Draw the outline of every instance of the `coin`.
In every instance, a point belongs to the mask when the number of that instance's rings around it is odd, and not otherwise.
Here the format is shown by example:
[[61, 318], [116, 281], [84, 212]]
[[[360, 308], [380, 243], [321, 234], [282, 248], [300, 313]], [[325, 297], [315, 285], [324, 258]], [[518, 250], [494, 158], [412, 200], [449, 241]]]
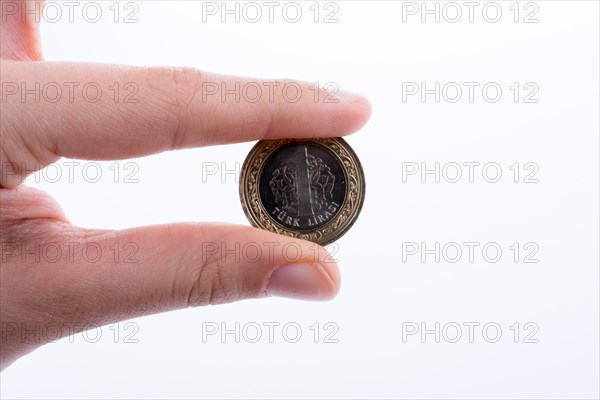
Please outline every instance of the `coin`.
[[289, 139], [260, 141], [252, 148], [243, 165], [240, 182], [240, 197], [243, 210], [252, 225], [269, 231], [326, 245], [336, 240], [348, 231], [358, 217], [364, 201], [365, 191], [365, 180], [363, 170], [358, 158], [346, 141], [340, 138], [301, 140]]

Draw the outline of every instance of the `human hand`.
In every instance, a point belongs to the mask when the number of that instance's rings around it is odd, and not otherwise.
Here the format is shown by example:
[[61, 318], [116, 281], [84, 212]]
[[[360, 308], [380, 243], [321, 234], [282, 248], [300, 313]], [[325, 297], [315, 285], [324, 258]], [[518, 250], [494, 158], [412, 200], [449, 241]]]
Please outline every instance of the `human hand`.
[[[317, 300], [331, 299], [339, 291], [340, 277], [337, 265], [326, 260], [328, 252], [315, 244], [278, 235], [251, 227], [216, 223], [190, 223], [143, 227], [119, 231], [81, 228], [69, 223], [59, 205], [46, 193], [21, 185], [27, 175], [64, 157], [99, 160], [121, 159], [177, 149], [264, 139], [341, 136], [358, 130], [370, 116], [370, 104], [365, 98], [350, 94], [337, 95], [335, 103], [324, 103], [329, 94], [323, 90], [316, 103], [310, 84], [298, 82], [304, 94], [297, 103], [288, 102], [277, 90], [273, 99], [263, 98], [253, 103], [215, 96], [202, 98], [203, 83], [228, 84], [255, 82], [261, 86], [265, 81], [219, 75], [190, 68], [144, 67], [98, 64], [42, 62], [37, 24], [18, 13], [3, 15], [0, 40], [0, 79], [2, 83], [0, 126], [1, 141], [0, 220], [2, 254], [0, 273], [0, 321], [3, 329], [0, 347], [0, 369], [4, 368], [45, 342], [25, 340], [29, 328], [51, 324], [60, 328], [60, 337], [82, 330], [89, 323], [97, 326], [149, 314], [193, 306], [222, 303], [271, 295]], [[48, 243], [56, 243], [68, 249], [69, 243], [92, 243], [108, 255], [116, 244], [135, 243], [138, 250], [135, 264], [109, 258], [91, 263], [79, 252], [74, 252], [74, 258], [48, 262], [29, 252]], [[76, 89], [72, 98], [67, 92], [68, 84], [94, 82], [102, 88], [108, 88], [116, 82], [136, 82], [136, 103], [115, 102], [112, 96], [103, 96], [95, 103], [82, 99], [82, 90]], [[202, 253], [202, 243], [219, 243], [229, 249], [251, 243], [262, 247], [261, 257], [252, 262], [236, 262], [236, 257]], [[22, 96], [21, 89], [45, 88], [51, 81], [64, 84], [65, 93], [56, 101], [35, 101], [35, 93]], [[301, 249], [299, 259], [291, 263], [282, 252], [271, 250], [290, 243]], [[32, 9], [33, 0], [25, 4]]]

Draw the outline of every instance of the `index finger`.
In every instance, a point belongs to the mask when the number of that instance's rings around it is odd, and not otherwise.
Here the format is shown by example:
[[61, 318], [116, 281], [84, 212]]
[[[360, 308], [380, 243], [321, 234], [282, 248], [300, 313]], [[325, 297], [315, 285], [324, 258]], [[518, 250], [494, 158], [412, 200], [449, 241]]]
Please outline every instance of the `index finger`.
[[[106, 160], [141, 156], [174, 149], [275, 138], [308, 138], [346, 135], [361, 128], [369, 118], [371, 109], [369, 101], [361, 96], [340, 92], [335, 95], [319, 85], [291, 80], [265, 80], [219, 75], [190, 68], [146, 67], [56, 62], [46, 63], [2, 61], [3, 103], [2, 123], [12, 128], [8, 133], [3, 130], [4, 142], [2, 156], [18, 177], [21, 169], [31, 172], [57, 160], [61, 157]], [[11, 186], [21, 182], [3, 172], [1, 185]]]

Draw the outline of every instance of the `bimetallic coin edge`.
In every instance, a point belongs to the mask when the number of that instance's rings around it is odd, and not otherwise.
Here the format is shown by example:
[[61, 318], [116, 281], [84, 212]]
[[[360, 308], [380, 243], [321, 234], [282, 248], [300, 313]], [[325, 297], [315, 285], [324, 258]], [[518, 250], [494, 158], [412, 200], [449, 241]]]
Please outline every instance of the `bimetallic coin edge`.
[[[347, 142], [341, 138], [325, 138], [323, 139], [295, 139], [261, 140], [254, 145], [243, 163], [239, 189], [241, 202], [244, 213], [252, 226], [288, 236], [308, 240], [325, 246], [337, 240], [352, 227], [361, 211], [364, 203], [366, 184], [362, 166], [356, 154]], [[271, 154], [284, 145], [294, 142], [309, 142], [323, 147], [331, 153], [338, 161], [342, 167], [346, 180], [346, 192], [344, 202], [335, 216], [327, 223], [317, 228], [310, 230], [296, 231], [285, 227], [272, 218], [261, 202], [259, 188], [259, 182], [265, 162]]]

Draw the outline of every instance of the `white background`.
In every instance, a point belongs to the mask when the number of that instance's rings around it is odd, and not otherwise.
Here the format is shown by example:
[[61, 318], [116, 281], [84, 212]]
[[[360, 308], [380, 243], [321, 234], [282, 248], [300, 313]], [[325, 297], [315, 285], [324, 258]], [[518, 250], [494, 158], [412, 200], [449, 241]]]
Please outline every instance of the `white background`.
[[[124, 2], [117, 24], [107, 2], [101, 2], [103, 15], [97, 24], [86, 22], [78, 12], [72, 24], [64, 15], [60, 22], [43, 24], [43, 41], [46, 59], [150, 65], [192, 66], [211, 71], [267, 78], [296, 78], [321, 84], [334, 81], [341, 88], [367, 94], [373, 103], [373, 117], [366, 127], [348, 139], [364, 165], [368, 193], [362, 214], [354, 227], [332, 248], [343, 272], [342, 290], [335, 300], [323, 304], [271, 298], [181, 311], [136, 319], [135, 343], [124, 343], [133, 326], [104, 327], [96, 344], [80, 334], [43, 347], [10, 366], [1, 376], [3, 398], [330, 397], [429, 398], [599, 398], [599, 239], [598, 235], [599, 67], [599, 5], [593, 1], [536, 1], [533, 6], [520, 3], [519, 22], [514, 22], [513, 2], [498, 2], [503, 14], [497, 23], [487, 22], [482, 15], [483, 1], [469, 23], [467, 7], [460, 2], [463, 18], [454, 24], [430, 15], [423, 24], [419, 14], [402, 16], [406, 3], [391, 1], [338, 1], [337, 23], [324, 23], [324, 2], [318, 24], [309, 8], [314, 2], [301, 2], [303, 15], [299, 23], [287, 23], [278, 8], [273, 22], [220, 21], [220, 15], [203, 18], [201, 1], [136, 1], [138, 23], [124, 24]], [[120, 228], [177, 221], [219, 220], [248, 225], [239, 203], [238, 186], [233, 175], [202, 177], [203, 163], [225, 163], [228, 169], [242, 162], [253, 143], [173, 152], [135, 160], [137, 184], [114, 179], [114, 162], [101, 163], [103, 178], [92, 184], [80, 171], [70, 183], [63, 163], [60, 181], [30, 177], [27, 184], [42, 188], [58, 199], [73, 224], [98, 228]], [[403, 82], [435, 84], [480, 82], [472, 104], [465, 89], [459, 102], [416, 95], [403, 100]], [[472, 264], [466, 252], [456, 264], [429, 256], [402, 254], [407, 242], [426, 243], [428, 248], [449, 243], [479, 242]], [[431, 175], [402, 177], [403, 168], [413, 162], [431, 168], [436, 164], [480, 162], [471, 184], [464, 166], [462, 179], [456, 183]], [[201, 341], [207, 321], [232, 328], [254, 322], [265, 328], [258, 343], [215, 335]], [[433, 330], [440, 323], [440, 341], [436, 343], [434, 334], [402, 336], [410, 322]], [[485, 101], [480, 88], [488, 82], [496, 82], [504, 92], [497, 103]], [[480, 251], [485, 243], [497, 243], [504, 253], [497, 263], [487, 262]], [[280, 327], [291, 321], [303, 328], [299, 342], [289, 344]], [[481, 165], [497, 162], [503, 174], [498, 183], [487, 183], [494, 171], [483, 177]], [[536, 103], [524, 103], [527, 82], [537, 84]], [[340, 328], [333, 336], [339, 343], [324, 343], [327, 321]], [[537, 183], [524, 183], [527, 162], [535, 163]], [[487, 322], [502, 327], [502, 336], [492, 344], [496, 331], [481, 332]], [[269, 344], [265, 322], [281, 323]], [[522, 89], [517, 104], [509, 87], [517, 81]], [[536, 263], [524, 263], [524, 257], [537, 247]], [[455, 334], [452, 323], [462, 326], [462, 338], [452, 344]], [[523, 23], [523, 18], [537, 8], [536, 23]], [[521, 174], [516, 184], [511, 164], [520, 163]], [[479, 323], [470, 343], [467, 322]], [[517, 241], [521, 249], [517, 262], [510, 247]], [[310, 327], [320, 323], [318, 344]], [[519, 338], [515, 344], [515, 322], [519, 323]]]

